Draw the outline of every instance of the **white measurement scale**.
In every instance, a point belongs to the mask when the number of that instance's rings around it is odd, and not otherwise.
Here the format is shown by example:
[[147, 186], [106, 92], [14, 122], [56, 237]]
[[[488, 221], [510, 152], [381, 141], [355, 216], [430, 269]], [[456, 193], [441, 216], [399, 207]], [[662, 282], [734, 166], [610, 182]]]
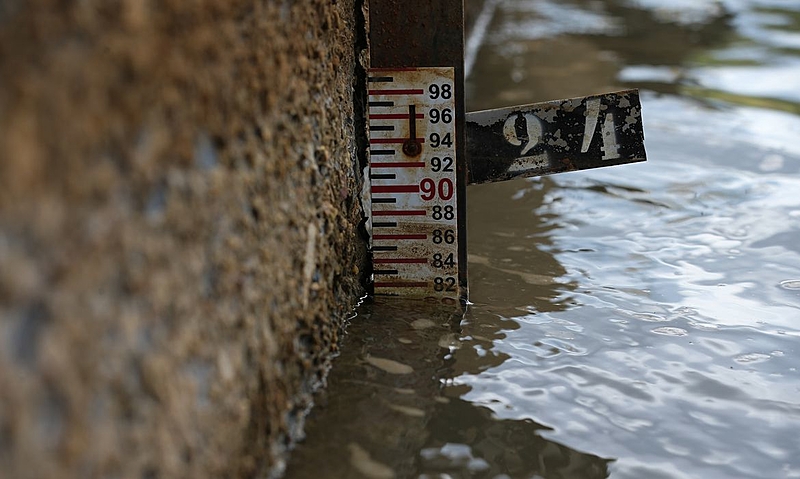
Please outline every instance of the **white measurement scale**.
[[646, 160], [639, 96], [634, 90], [466, 114], [464, 104], [463, 0], [369, 0], [369, 37], [370, 65], [366, 86], [369, 174], [367, 208], [372, 260], [372, 285], [376, 296], [397, 296], [449, 304], [467, 301], [466, 185], [637, 162]]
[[456, 155], [455, 86], [453, 67], [370, 70], [368, 81], [369, 175], [371, 199], [371, 246], [373, 257], [374, 293], [378, 295], [394, 295], [431, 298], [455, 302], [459, 298]]

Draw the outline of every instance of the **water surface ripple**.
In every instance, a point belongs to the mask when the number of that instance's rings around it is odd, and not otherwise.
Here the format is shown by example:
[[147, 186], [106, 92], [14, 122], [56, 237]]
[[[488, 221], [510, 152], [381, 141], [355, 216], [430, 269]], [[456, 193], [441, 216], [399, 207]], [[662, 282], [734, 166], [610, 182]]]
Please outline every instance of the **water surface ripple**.
[[[475, 307], [463, 326], [465, 335], [480, 327], [486, 314], [499, 314], [516, 326], [491, 344], [492, 354], [508, 356], [504, 362], [478, 374], [456, 372], [450, 383], [469, 389], [461, 398], [490, 407], [498, 419], [533, 419], [551, 428], [543, 437], [611, 459], [610, 477], [754, 477], [800, 477], [800, 372], [800, 193], [800, 6], [778, 1], [676, 2], [640, 1], [558, 2], [558, 8], [583, 10], [589, 26], [549, 22], [551, 2], [506, 1], [487, 45], [496, 52], [485, 67], [509, 73], [483, 78], [480, 63], [470, 84], [474, 102], [482, 104], [520, 100], [537, 87], [556, 97], [617, 85], [642, 88], [646, 139], [650, 161], [646, 164], [563, 175], [514, 185], [494, 185], [471, 192], [470, 205], [485, 204], [470, 216], [472, 273], [490, 280], [472, 282]], [[544, 268], [553, 274], [520, 296], [497, 292]], [[585, 73], [575, 81], [552, 85], [547, 70], [551, 63], [564, 70]], [[479, 226], [492, 209], [508, 211], [488, 229]], [[453, 354], [467, 363], [479, 361], [467, 345]], [[517, 224], [522, 221], [534, 227], [526, 231]]]

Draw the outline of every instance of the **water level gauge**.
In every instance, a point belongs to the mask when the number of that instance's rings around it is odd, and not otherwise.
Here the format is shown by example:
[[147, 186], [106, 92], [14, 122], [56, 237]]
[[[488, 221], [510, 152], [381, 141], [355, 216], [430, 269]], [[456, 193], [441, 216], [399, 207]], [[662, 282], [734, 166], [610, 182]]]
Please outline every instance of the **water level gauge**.
[[369, 0], [370, 62], [367, 85], [369, 145], [368, 215], [375, 296], [397, 296], [448, 304], [467, 302], [466, 183], [480, 183], [646, 161], [639, 94], [633, 90], [470, 113], [464, 110], [464, 45], [463, 0]]
[[427, 68], [375, 69], [369, 71], [368, 85], [369, 169], [374, 287], [375, 294], [433, 298], [456, 301], [459, 297], [458, 276], [458, 235], [456, 159], [455, 94], [454, 69], [450, 67]]

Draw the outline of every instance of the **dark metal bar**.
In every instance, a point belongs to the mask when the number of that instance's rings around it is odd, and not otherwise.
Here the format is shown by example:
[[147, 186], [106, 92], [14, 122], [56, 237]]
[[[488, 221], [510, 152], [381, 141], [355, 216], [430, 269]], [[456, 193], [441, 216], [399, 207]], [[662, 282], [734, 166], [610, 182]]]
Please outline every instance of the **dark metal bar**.
[[466, 120], [467, 151], [470, 184], [499, 181], [520, 177], [527, 177], [646, 161], [640, 99], [637, 90], [628, 90], [615, 93], [469, 113]]

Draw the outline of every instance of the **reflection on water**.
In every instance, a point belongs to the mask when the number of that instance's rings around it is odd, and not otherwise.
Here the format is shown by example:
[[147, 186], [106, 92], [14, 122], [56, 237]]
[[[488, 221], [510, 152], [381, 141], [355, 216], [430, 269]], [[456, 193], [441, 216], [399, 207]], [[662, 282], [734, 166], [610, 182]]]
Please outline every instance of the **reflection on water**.
[[494, 344], [518, 327], [516, 322], [483, 310], [470, 316], [476, 321], [472, 336], [466, 336], [457, 316], [449, 312], [437, 312], [413, 303], [363, 304], [349, 328], [342, 349], [328, 378], [328, 387], [321, 393], [307, 426], [308, 438], [292, 455], [287, 477], [442, 477], [443, 473], [455, 477], [530, 477], [591, 479], [607, 477], [609, 460], [581, 452], [545, 438], [539, 433], [550, 429], [529, 418], [499, 420], [491, 406], [461, 399], [472, 387], [454, 384], [454, 378], [463, 374], [493, 376], [490, 371], [515, 358], [494, 349]]
[[642, 88], [648, 163], [473, 187], [469, 191], [470, 284], [473, 306], [462, 320], [405, 305], [363, 305], [347, 331], [342, 350], [309, 421], [308, 438], [292, 458], [287, 477], [329, 477], [772, 478], [800, 476], [800, 181], [800, 3], [777, 0], [500, 0], [467, 85], [471, 110], [569, 97], [628, 87]]

